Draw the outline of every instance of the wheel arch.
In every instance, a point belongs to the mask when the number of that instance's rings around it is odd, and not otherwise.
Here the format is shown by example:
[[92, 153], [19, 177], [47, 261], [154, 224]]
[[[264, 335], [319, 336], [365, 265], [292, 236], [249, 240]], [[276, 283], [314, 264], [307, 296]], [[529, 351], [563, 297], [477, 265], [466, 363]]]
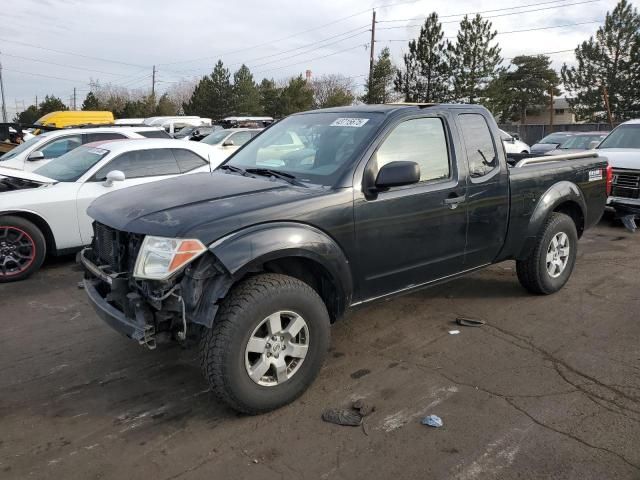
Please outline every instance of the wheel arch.
[[29, 221], [39, 228], [45, 238], [46, 248], [46, 252], [49, 253], [55, 254], [57, 250], [55, 239], [55, 237], [47, 221], [41, 216], [33, 212], [17, 210], [0, 211], [0, 219], [4, 216], [10, 216], [19, 217]]

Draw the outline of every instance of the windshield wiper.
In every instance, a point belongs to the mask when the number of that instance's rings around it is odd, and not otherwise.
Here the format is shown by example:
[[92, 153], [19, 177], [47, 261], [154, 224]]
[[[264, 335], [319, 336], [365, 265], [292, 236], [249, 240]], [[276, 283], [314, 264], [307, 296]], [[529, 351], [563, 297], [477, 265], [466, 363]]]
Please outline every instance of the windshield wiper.
[[249, 176], [247, 172], [247, 171], [235, 166], [227, 164], [217, 167], [222, 170], [227, 170], [236, 173], [238, 173], [244, 176]]
[[246, 172], [254, 174], [268, 176], [272, 176], [283, 180], [293, 185], [306, 187], [306, 185], [296, 179], [294, 175], [276, 170], [269, 169], [265, 168], [247, 168]]

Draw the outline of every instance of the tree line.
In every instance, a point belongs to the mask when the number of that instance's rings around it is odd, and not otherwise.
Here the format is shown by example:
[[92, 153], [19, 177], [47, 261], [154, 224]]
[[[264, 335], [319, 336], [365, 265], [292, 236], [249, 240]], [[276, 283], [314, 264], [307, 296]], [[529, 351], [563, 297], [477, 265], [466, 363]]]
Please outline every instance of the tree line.
[[[492, 23], [480, 15], [462, 18], [454, 42], [446, 39], [438, 15], [434, 12], [427, 16], [417, 37], [409, 41], [399, 66], [395, 66], [388, 47], [380, 52], [364, 85], [364, 95], [357, 97], [354, 79], [337, 74], [321, 76], [308, 81], [301, 75], [280, 81], [264, 77], [259, 83], [245, 64], [232, 74], [220, 59], [211, 73], [193, 82], [182, 82], [158, 98], [118, 87], [93, 82], [82, 106], [85, 110], [103, 109], [112, 111], [116, 117], [142, 117], [183, 113], [219, 119], [232, 115], [266, 115], [278, 118], [303, 110], [353, 104], [357, 102], [382, 103], [399, 100], [429, 103], [479, 103], [487, 106], [500, 121], [525, 122], [528, 115], [537, 114], [553, 97], [564, 93], [578, 120], [605, 121], [608, 116], [605, 106], [605, 94], [611, 108], [612, 122], [640, 116], [640, 14], [627, 0], [620, 0], [594, 35], [575, 48], [576, 65], [564, 64], [558, 73], [553, 68], [547, 55], [518, 55], [505, 65]], [[60, 100], [51, 96], [38, 106], [32, 106], [18, 116], [19, 121], [36, 116], [54, 104], [62, 109], [66, 108]]]

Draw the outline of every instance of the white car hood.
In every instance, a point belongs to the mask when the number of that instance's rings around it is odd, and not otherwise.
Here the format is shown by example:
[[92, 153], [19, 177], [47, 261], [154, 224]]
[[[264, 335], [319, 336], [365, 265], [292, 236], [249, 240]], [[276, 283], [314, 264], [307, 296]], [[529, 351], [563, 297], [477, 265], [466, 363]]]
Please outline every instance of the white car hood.
[[608, 159], [610, 165], [614, 168], [637, 170], [640, 170], [640, 149], [597, 149], [597, 152]]
[[6, 167], [0, 167], [0, 177], [9, 177], [32, 181], [44, 184], [53, 184], [58, 183], [57, 181], [52, 179], [32, 172], [28, 172]]

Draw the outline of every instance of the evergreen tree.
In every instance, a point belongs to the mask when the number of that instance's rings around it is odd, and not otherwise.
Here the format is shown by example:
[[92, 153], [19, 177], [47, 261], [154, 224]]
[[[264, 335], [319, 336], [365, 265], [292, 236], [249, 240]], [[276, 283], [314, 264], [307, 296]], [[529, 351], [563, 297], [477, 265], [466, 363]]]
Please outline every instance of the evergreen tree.
[[281, 90], [276, 85], [274, 80], [264, 78], [258, 88], [260, 100], [261, 109], [265, 115], [276, 117], [281, 116], [282, 112], [280, 105], [280, 96]]
[[396, 91], [402, 93], [405, 101], [416, 102], [443, 102], [447, 100], [449, 95], [449, 89], [448, 84], [450, 76], [442, 27], [437, 15], [434, 11], [427, 18], [421, 29], [417, 40], [411, 40], [408, 45], [409, 51], [404, 57], [404, 69], [397, 72], [394, 84]]
[[35, 105], [30, 105], [27, 109], [17, 114], [16, 115], [13, 120], [15, 122], [25, 124], [32, 124], [36, 122], [41, 116], [39, 110]]
[[204, 76], [196, 86], [189, 101], [183, 105], [185, 114], [190, 115], [197, 115], [210, 118], [217, 120], [228, 116], [232, 113], [233, 89], [230, 80], [230, 71], [224, 67], [223, 62], [219, 60], [215, 66], [213, 72], [208, 76]]
[[235, 114], [240, 115], [260, 115], [262, 111], [260, 100], [260, 93], [252, 75], [248, 67], [244, 64], [234, 73], [233, 96], [233, 104], [232, 109]]
[[197, 84], [188, 102], [183, 104], [183, 109], [186, 115], [198, 115], [211, 118], [211, 104], [213, 93], [213, 82], [210, 76], [204, 76]]
[[313, 91], [302, 76], [302, 75], [290, 79], [286, 87], [283, 88], [280, 97], [280, 101], [282, 110], [281, 113], [283, 116], [302, 111], [313, 109], [314, 98]]
[[575, 53], [577, 62], [576, 66], [563, 65], [561, 73], [565, 89], [569, 95], [568, 100], [578, 119], [589, 120], [603, 120], [607, 118], [603, 95], [606, 88], [614, 122], [640, 116], [640, 17], [637, 10], [626, 0], [621, 0], [612, 12], [608, 12], [603, 26], [599, 28], [595, 36], [584, 42], [576, 48]]
[[86, 96], [81, 108], [81, 109], [86, 111], [89, 110], [100, 110], [100, 106], [99, 102], [97, 98], [92, 91], [89, 91]]
[[369, 104], [375, 104], [386, 103], [392, 100], [393, 94], [393, 84], [396, 73], [396, 69], [392, 62], [389, 48], [385, 47], [380, 53], [374, 65], [371, 79], [367, 78], [365, 85], [365, 92], [362, 98], [363, 101]]
[[39, 108], [40, 116], [42, 116], [55, 111], [65, 111], [69, 108], [63, 103], [61, 99], [52, 95], [46, 95], [43, 101], [40, 103]]
[[499, 66], [501, 62], [500, 49], [497, 44], [492, 44], [497, 34], [490, 21], [482, 19], [481, 15], [477, 14], [471, 21], [467, 15], [461, 21], [455, 44], [448, 44], [448, 54], [453, 92], [453, 99], [458, 102], [477, 103], [483, 98], [485, 87], [499, 74]]
[[550, 101], [549, 92], [553, 91], [554, 96], [561, 94], [557, 87], [560, 82], [558, 75], [551, 65], [551, 61], [549, 57], [542, 55], [532, 56], [522, 55], [514, 58], [511, 63], [513, 70], [503, 70], [495, 80], [490, 83], [485, 92], [487, 98], [486, 104], [493, 113], [503, 122], [508, 120], [526, 122], [526, 116], [530, 113], [538, 113], [541, 107], [548, 105]]
[[160, 98], [155, 108], [155, 115], [162, 116], [173, 116], [178, 114], [178, 107], [169, 97], [168, 93], [164, 93]]

